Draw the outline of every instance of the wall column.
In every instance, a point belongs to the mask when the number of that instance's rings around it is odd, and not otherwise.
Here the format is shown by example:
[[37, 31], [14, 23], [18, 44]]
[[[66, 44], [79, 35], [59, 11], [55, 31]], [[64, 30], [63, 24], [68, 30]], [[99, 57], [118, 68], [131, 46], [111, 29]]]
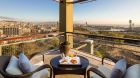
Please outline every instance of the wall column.
[[73, 32], [73, 4], [65, 3], [68, 2], [73, 1], [71, 0], [62, 0], [62, 2], [60, 2], [60, 9], [59, 7], [60, 11], [59, 15], [60, 13], [59, 17], [60, 15], [59, 20], [59, 29], [60, 33], [63, 32], [64, 32], [64, 40], [62, 41], [68, 41], [71, 45], [72, 48], [73, 46], [73, 34], [69, 33], [66, 32]]

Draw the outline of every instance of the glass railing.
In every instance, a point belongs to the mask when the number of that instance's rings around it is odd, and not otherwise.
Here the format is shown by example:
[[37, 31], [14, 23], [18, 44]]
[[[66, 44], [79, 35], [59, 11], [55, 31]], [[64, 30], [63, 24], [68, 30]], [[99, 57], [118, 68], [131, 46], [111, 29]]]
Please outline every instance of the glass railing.
[[1, 54], [4, 55], [17, 55], [21, 52], [23, 51], [26, 55], [28, 55], [32, 54], [36, 52], [44, 52], [55, 48], [58, 47], [59, 43], [59, 39], [56, 37], [48, 37], [46, 38], [33, 39], [29, 40], [24, 40], [17, 42], [2, 44], [0, 46], [1, 50]]
[[102, 58], [102, 57], [106, 56], [110, 56], [117, 59], [122, 58], [126, 58], [130, 64], [135, 64], [140, 63], [140, 40], [138, 39], [132, 39], [124, 38], [120, 38], [105, 36], [101, 36], [86, 34], [76, 33], [72, 33], [74, 37], [74, 48], [78, 50], [87, 54], [88, 54], [98, 57]]
[[[136, 39], [120, 38], [105, 36], [100, 36], [88, 34], [76, 33], [69, 33], [73, 35], [73, 40], [74, 38], [73, 45], [73, 49], [74, 49], [86, 54], [101, 58], [107, 55], [113, 57], [117, 59], [122, 58], [122, 57], [127, 59], [129, 62], [129, 63], [133, 64], [140, 63], [140, 40]], [[25, 55], [29, 55], [35, 52], [47, 52], [47, 51], [55, 48], [59, 48], [59, 44], [61, 40], [58, 39], [62, 39], [59, 37], [64, 37], [63, 33], [62, 33], [58, 35], [60, 36], [43, 38], [38, 39], [25, 41], [12, 43], [6, 44], [1, 44], [1, 51], [2, 55], [18, 55], [19, 53], [19, 52], [23, 51], [27, 54]]]

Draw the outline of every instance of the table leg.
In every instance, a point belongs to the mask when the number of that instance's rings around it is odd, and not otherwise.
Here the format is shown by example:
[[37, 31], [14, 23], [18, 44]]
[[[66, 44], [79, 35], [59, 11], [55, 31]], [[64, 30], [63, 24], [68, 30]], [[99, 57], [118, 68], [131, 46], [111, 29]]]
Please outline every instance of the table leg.
[[86, 72], [84, 75], [84, 78], [86, 78]]
[[53, 78], [55, 78], [55, 74], [53, 74]]

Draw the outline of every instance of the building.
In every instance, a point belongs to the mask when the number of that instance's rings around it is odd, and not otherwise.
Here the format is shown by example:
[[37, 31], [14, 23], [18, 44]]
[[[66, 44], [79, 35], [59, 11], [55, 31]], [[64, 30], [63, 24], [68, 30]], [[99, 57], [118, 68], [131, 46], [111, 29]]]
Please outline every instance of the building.
[[22, 34], [22, 28], [14, 26], [3, 26], [5, 27], [1, 28], [3, 30], [3, 34], [7, 35], [9, 37], [17, 36]]

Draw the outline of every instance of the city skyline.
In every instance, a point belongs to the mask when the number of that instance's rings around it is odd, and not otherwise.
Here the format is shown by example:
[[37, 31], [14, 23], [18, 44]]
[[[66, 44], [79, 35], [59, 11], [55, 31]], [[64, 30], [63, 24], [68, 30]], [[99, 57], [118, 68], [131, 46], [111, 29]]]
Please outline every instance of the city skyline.
[[[140, 23], [140, 9], [139, 11], [140, 5], [140, 1], [138, 0], [108, 0], [104, 1], [102, 0], [98, 0], [95, 2], [83, 4], [78, 4], [74, 5], [74, 21], [77, 22], [83, 22], [87, 21], [90, 24], [128, 24], [128, 21], [131, 19], [135, 25], [139, 25]], [[59, 19], [59, 4], [55, 2], [52, 0], [1, 0], [0, 5], [0, 16], [3, 16], [17, 18], [22, 20], [31, 21], [58, 21]]]

